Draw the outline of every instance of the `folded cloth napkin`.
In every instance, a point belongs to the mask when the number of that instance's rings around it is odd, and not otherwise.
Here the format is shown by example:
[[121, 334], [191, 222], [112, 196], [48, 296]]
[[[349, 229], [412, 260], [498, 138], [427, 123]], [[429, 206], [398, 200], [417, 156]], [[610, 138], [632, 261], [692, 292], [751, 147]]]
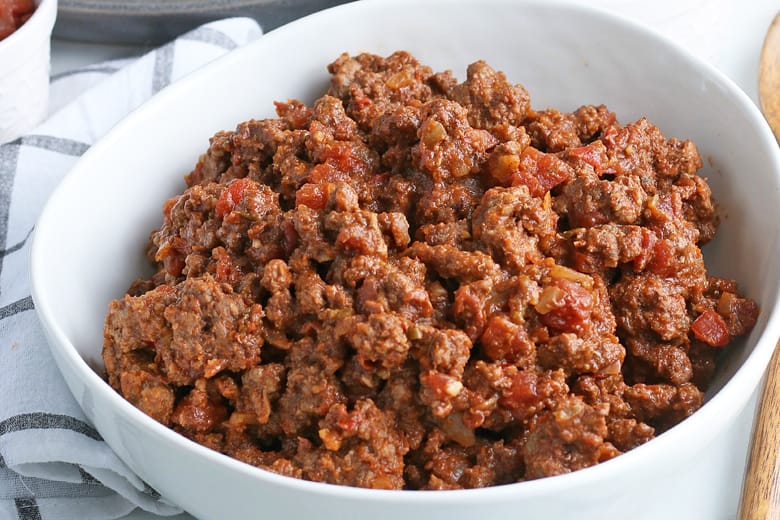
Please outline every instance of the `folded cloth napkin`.
[[256, 22], [246, 18], [233, 18], [206, 24], [139, 58], [110, 62], [52, 77], [51, 102], [56, 111], [32, 133], [0, 147], [0, 519], [39, 520], [102, 520], [119, 518], [138, 508], [159, 515], [169, 516], [182, 512], [131, 472], [111, 450], [87, 420], [67, 388], [52, 359], [33, 308], [28, 278], [28, 255], [34, 224], [49, 194], [83, 152], [129, 112], [174, 80], [235, 48], [256, 39], [263, 33]]

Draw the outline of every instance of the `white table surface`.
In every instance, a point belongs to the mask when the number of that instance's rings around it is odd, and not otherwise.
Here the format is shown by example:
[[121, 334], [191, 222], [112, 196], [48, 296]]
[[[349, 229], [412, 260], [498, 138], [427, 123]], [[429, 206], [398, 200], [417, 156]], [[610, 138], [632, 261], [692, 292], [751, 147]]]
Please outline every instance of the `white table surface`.
[[[764, 34], [774, 16], [780, 9], [780, 0], [579, 0], [587, 3], [605, 6], [645, 22], [678, 41], [709, 61], [727, 75], [758, 103], [757, 70]], [[756, 401], [756, 394], [733, 426], [715, 439], [707, 451], [713, 457], [703, 457], [669, 484], [671, 490], [685, 483], [687, 478], [697, 478], [700, 485], [709, 485], [720, 494], [716, 499], [723, 505], [723, 520], [735, 518], [739, 494], [739, 483], [743, 474]], [[52, 74], [110, 59], [130, 57], [141, 54], [148, 49], [142, 46], [122, 46], [78, 43], [54, 40], [52, 44]], [[672, 25], [662, 14], [666, 10], [673, 10], [682, 3], [710, 3], [718, 8], [718, 23], [712, 23], [706, 15], [685, 22], [690, 24], [691, 31], [680, 31], [680, 24]], [[151, 520], [159, 517], [141, 512], [133, 512], [125, 520]], [[724, 473], [734, 475], [733, 485], [725, 489], [721, 477]], [[679, 520], [693, 518], [691, 511], [681, 506]], [[176, 520], [193, 520], [190, 515], [183, 514], [172, 518]], [[706, 40], [693, 38], [700, 33], [706, 36]], [[709, 476], [713, 482], [700, 482]], [[647, 7], [652, 5], [652, 14]]]

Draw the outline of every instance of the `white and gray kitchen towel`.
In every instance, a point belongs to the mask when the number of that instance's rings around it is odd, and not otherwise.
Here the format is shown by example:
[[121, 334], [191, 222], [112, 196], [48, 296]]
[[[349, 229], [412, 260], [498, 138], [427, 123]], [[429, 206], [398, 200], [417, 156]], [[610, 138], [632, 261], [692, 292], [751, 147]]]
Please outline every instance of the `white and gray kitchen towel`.
[[104, 520], [122, 517], [138, 507], [158, 515], [174, 515], [181, 511], [138, 478], [120, 461], [89, 423], [68, 390], [51, 357], [33, 307], [28, 278], [28, 255], [34, 224], [49, 194], [83, 152], [126, 114], [178, 78], [233, 49], [259, 37], [263, 33], [256, 22], [242, 17], [208, 23], [138, 58], [109, 62], [57, 75], [51, 80], [51, 116], [32, 133], [0, 147], [0, 518], [26, 520]]

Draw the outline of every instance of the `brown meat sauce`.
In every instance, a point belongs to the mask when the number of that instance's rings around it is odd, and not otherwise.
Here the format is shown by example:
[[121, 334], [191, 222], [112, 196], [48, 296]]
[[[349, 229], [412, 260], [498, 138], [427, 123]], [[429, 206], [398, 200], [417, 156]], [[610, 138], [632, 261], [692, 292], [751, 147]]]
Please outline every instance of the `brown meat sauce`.
[[583, 106], [572, 113], [532, 109], [527, 91], [481, 61], [470, 65], [461, 84], [449, 72], [435, 73], [404, 51], [387, 57], [342, 55], [330, 65], [331, 88], [310, 107], [296, 100], [277, 103], [278, 119], [246, 121], [231, 132], [218, 132], [187, 179], [187, 190], [165, 203], [161, 229], [152, 232], [147, 254], [158, 270], [150, 279], [137, 280], [124, 298], [110, 303], [103, 354], [110, 384], [143, 412], [193, 440], [255, 466], [303, 479], [371, 488], [450, 489], [491, 486], [565, 473], [606, 461], [651, 439], [698, 410], [723, 346], [752, 329], [759, 311], [755, 302], [739, 294], [735, 282], [707, 275], [699, 247], [714, 236], [717, 220], [707, 181], [696, 174], [703, 164], [693, 143], [665, 137], [646, 119], [622, 125], [605, 106]]

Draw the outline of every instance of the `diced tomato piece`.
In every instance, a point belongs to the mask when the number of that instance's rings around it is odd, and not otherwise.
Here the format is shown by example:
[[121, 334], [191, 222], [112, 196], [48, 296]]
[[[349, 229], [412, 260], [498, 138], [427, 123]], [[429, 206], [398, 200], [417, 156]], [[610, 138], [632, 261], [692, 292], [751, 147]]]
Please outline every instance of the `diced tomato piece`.
[[608, 164], [608, 158], [604, 144], [600, 141], [596, 141], [590, 144], [568, 150], [568, 155], [579, 159], [591, 165], [595, 169], [596, 174], [601, 175]]
[[329, 163], [336, 167], [336, 169], [343, 171], [349, 171], [357, 167], [360, 161], [357, 155], [357, 151], [352, 143], [341, 141], [333, 141], [325, 146], [323, 153], [323, 157], [324, 161]]
[[303, 205], [316, 210], [325, 208], [328, 198], [328, 192], [327, 187], [322, 184], [316, 183], [308, 183], [301, 186], [296, 193], [296, 200], [295, 204], [296, 208], [301, 205]]
[[512, 186], [526, 185], [531, 195], [537, 197], [541, 197], [548, 191], [572, 176], [571, 168], [563, 161], [553, 154], [547, 154], [530, 146], [525, 148], [520, 156], [519, 168], [515, 173], [511, 182]]
[[316, 165], [310, 170], [308, 178], [309, 183], [318, 184], [324, 181], [331, 181], [331, 178], [335, 171], [332, 165], [326, 163], [322, 163]]
[[657, 235], [652, 231], [643, 227], [641, 231], [642, 233], [641, 253], [633, 260], [633, 269], [638, 272], [644, 270], [648, 265], [651, 262], [656, 245], [659, 241]]
[[236, 285], [241, 279], [243, 275], [242, 267], [236, 263], [234, 259], [224, 248], [220, 247], [213, 250], [212, 257], [216, 260], [215, 273], [215, 280], [221, 283], [227, 283], [231, 285]]
[[[352, 176], [362, 174], [369, 174], [371, 161], [369, 149], [359, 144], [348, 141], [332, 141], [324, 147], [321, 157], [322, 163], [314, 167], [309, 179], [311, 183], [323, 180], [334, 182], [338, 180], [345, 181], [349, 180]], [[318, 167], [322, 171], [317, 171]]]
[[612, 151], [625, 148], [628, 144], [629, 132], [624, 128], [620, 127], [617, 125], [612, 125], [604, 129], [600, 139], [608, 151]]
[[540, 321], [547, 327], [563, 332], [573, 332], [581, 329], [585, 322], [589, 320], [592, 309], [593, 301], [591, 292], [578, 283], [567, 279], [556, 279], [544, 288], [541, 294], [540, 299], [535, 308], [540, 315]]
[[673, 275], [675, 271], [674, 266], [674, 261], [675, 249], [669, 241], [665, 240], [657, 240], [652, 248], [652, 254], [646, 268], [651, 272], [663, 276], [669, 276]]
[[541, 400], [538, 387], [538, 378], [536, 374], [530, 371], [520, 370], [512, 377], [510, 387], [504, 390], [499, 400], [499, 404], [510, 410], [523, 409], [534, 406]]
[[232, 212], [236, 205], [238, 205], [244, 197], [246, 190], [254, 183], [250, 179], [244, 178], [234, 180], [224, 189], [219, 198], [216, 207], [216, 214], [218, 218], [223, 218], [227, 215]]
[[332, 183], [341, 182], [348, 182], [350, 178], [349, 172], [340, 170], [330, 163], [326, 162], [314, 166], [310, 172], [308, 180], [311, 183], [316, 184], [320, 184], [328, 182]]
[[707, 309], [700, 315], [694, 321], [691, 326], [691, 330], [697, 339], [714, 347], [722, 347], [728, 344], [730, 338], [727, 325], [724, 319], [715, 311]]

